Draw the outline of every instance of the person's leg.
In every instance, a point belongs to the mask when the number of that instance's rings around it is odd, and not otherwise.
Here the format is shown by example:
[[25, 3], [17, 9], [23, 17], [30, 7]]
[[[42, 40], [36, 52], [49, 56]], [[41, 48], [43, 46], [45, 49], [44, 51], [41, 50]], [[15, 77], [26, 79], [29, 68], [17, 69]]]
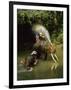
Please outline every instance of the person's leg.
[[27, 70], [30, 71], [34, 70], [33, 69], [33, 62], [31, 61], [29, 61], [27, 66]]

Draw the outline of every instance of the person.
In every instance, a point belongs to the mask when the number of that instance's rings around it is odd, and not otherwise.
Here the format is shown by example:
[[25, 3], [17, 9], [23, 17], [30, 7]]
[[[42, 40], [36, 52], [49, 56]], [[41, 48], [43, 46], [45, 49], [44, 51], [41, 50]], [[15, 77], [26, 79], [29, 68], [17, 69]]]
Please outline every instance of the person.
[[32, 53], [26, 58], [27, 62], [26, 66], [28, 71], [32, 71], [33, 70], [33, 66], [37, 64], [38, 60], [37, 59], [37, 52], [36, 51], [32, 51]]

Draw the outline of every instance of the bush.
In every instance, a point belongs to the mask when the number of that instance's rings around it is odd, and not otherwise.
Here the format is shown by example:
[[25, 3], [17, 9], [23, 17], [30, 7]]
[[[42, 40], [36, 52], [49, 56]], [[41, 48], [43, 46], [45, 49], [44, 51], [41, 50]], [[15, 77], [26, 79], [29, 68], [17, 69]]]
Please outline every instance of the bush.
[[60, 34], [59, 34], [58, 38], [57, 36], [57, 41], [62, 44], [63, 42], [63, 33], [62, 33]]

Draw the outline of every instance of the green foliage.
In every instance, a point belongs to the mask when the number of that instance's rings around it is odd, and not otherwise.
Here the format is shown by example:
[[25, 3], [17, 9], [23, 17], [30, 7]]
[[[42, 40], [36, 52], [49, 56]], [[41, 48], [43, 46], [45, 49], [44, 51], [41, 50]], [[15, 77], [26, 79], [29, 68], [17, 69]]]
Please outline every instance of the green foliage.
[[62, 35], [64, 34], [60, 35], [58, 35], [62, 33], [61, 32], [63, 33], [63, 12], [61, 11], [53, 11], [39, 10], [30, 10], [18, 9], [17, 12], [17, 20], [18, 24], [27, 25], [33, 26], [31, 25], [38, 23], [36, 24], [41, 24], [46, 27], [46, 28], [49, 32], [51, 36], [51, 38], [54, 42], [54, 38], [56, 42], [57, 39], [57, 41], [62, 43], [63, 42], [62, 38], [64, 37]]
[[60, 34], [59, 34], [58, 38], [57, 36], [57, 41], [61, 43], [63, 43], [63, 33], [62, 33]]

